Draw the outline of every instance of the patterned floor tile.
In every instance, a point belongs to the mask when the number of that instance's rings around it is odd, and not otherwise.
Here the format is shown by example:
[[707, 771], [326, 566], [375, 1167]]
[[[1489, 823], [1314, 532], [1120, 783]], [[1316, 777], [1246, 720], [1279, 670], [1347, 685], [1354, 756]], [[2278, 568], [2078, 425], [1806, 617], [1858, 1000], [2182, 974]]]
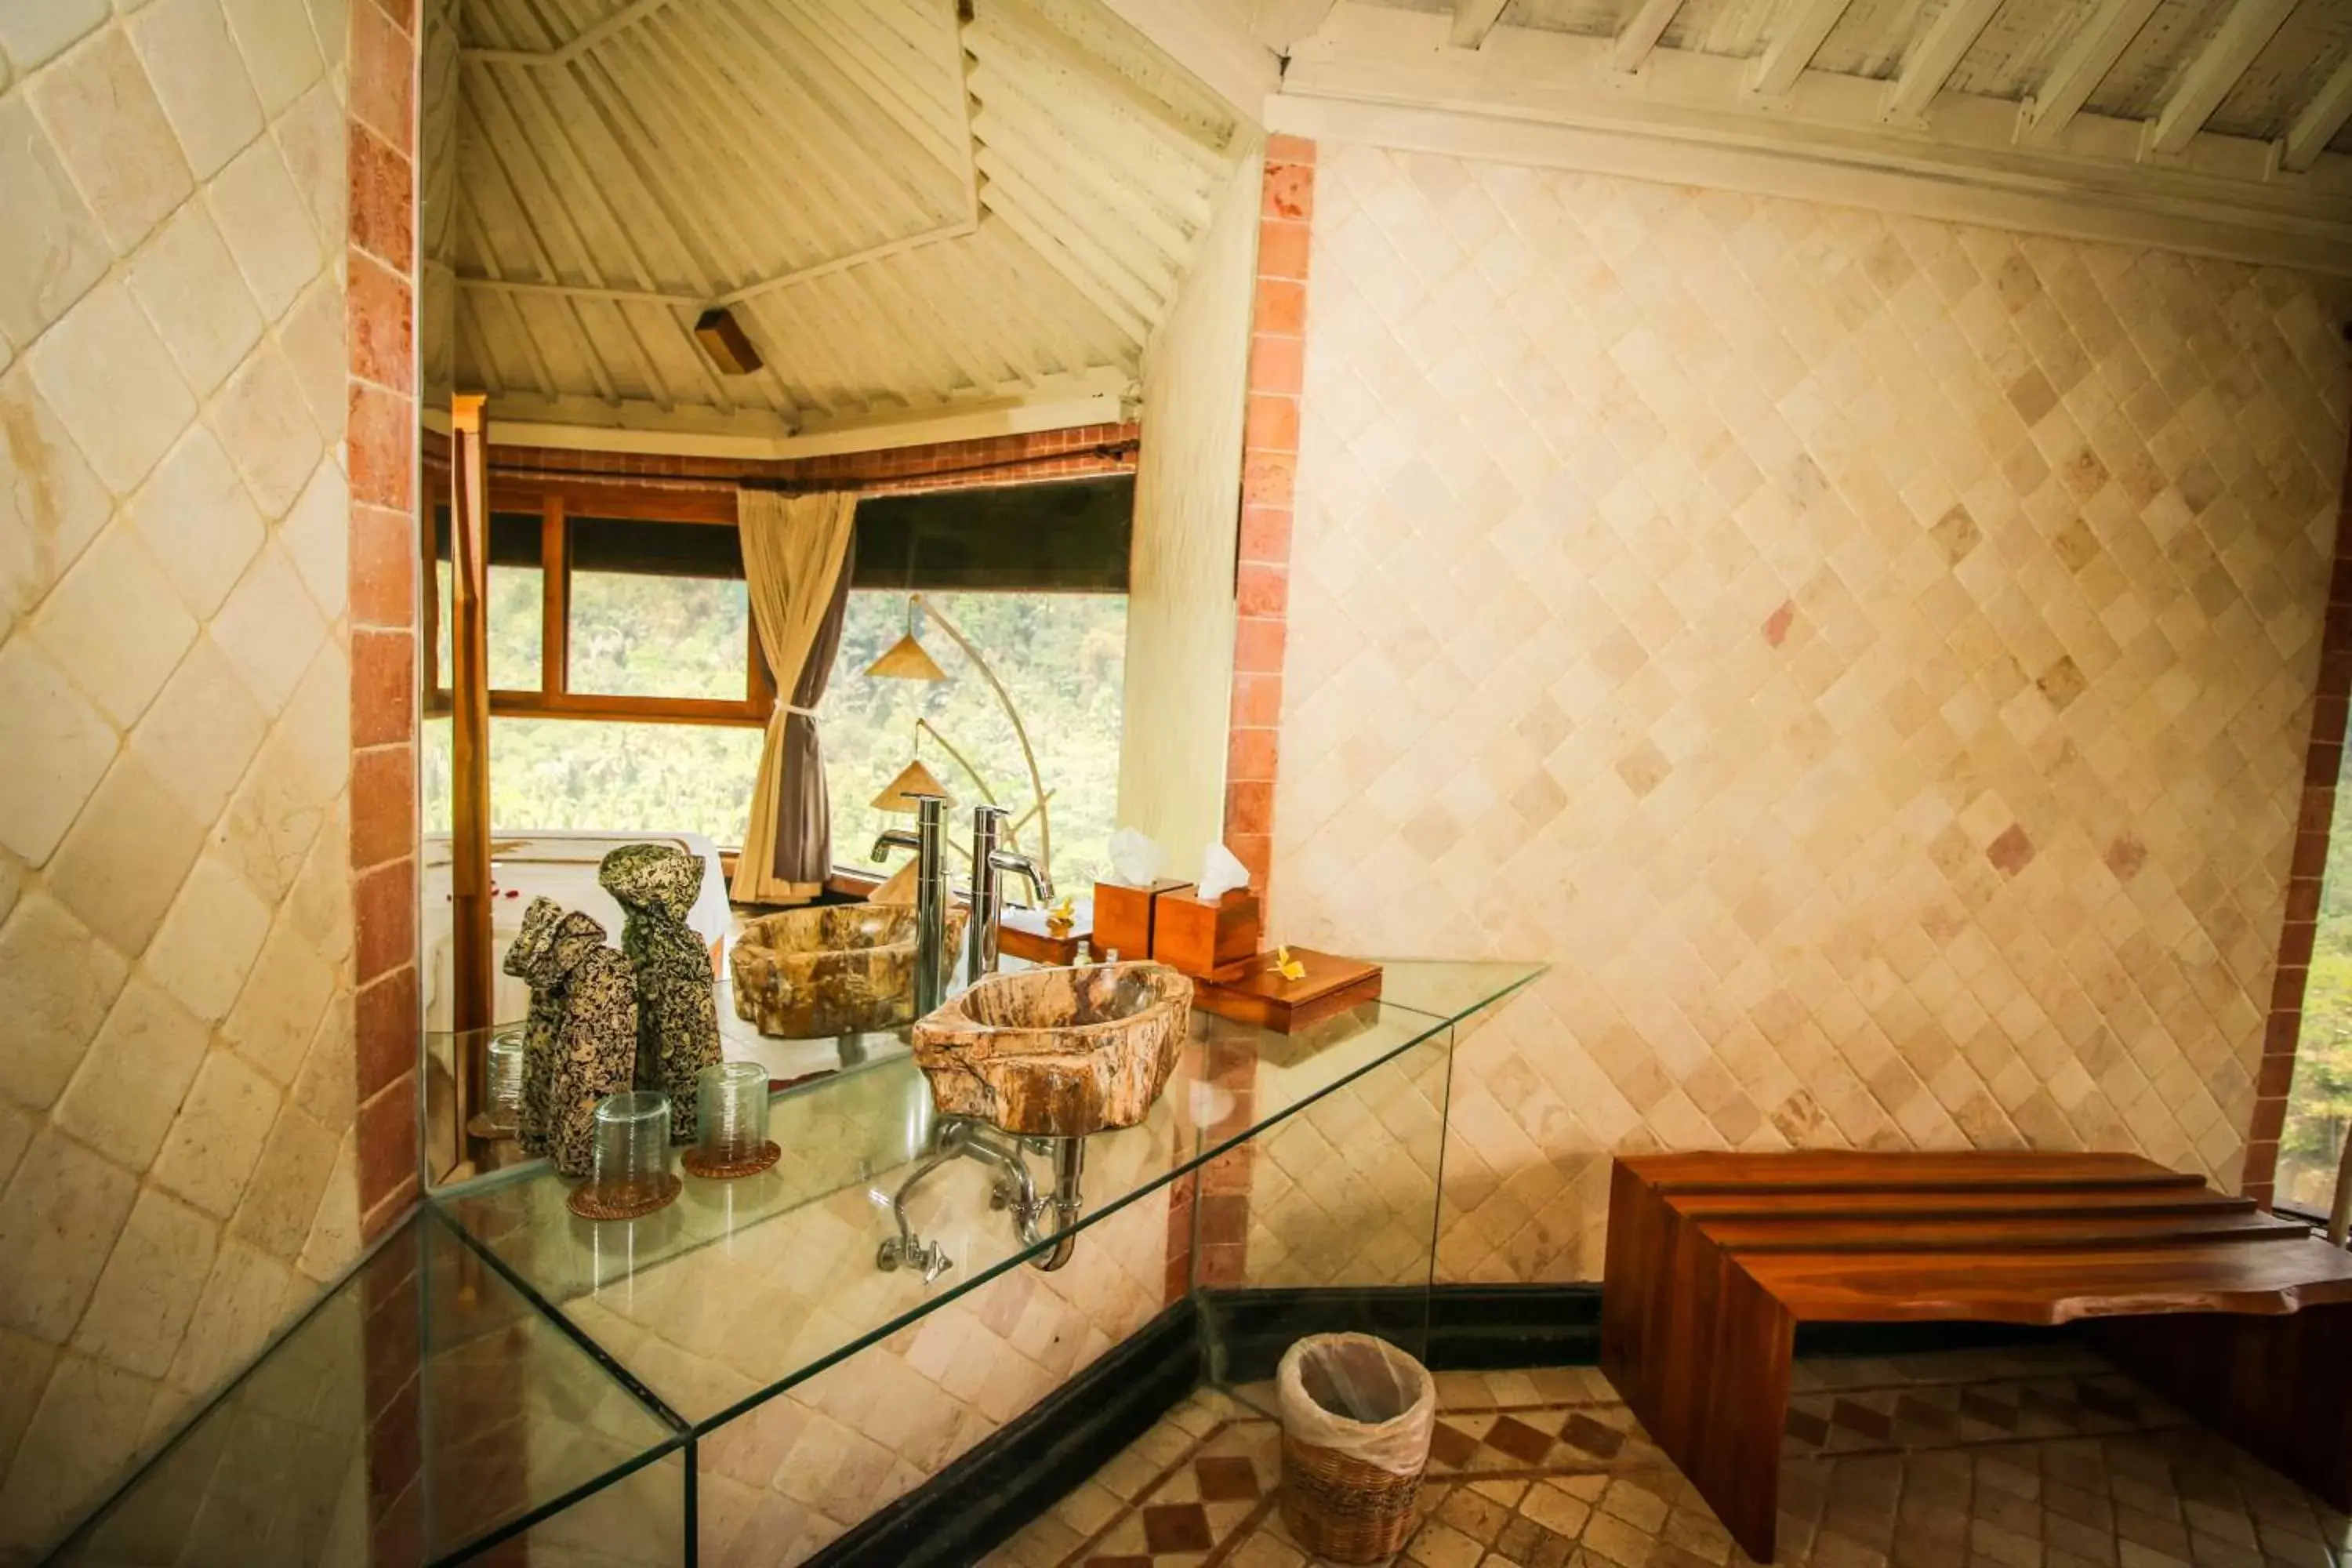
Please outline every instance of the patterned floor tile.
[[[1799, 1363], [1782, 1458], [1780, 1563], [1786, 1568], [2352, 1568], [2352, 1522], [2098, 1361], [2069, 1347]], [[1756, 1568], [1591, 1368], [1445, 1377], [1415, 1530], [1391, 1568]], [[1298, 1568], [1316, 1562], [1281, 1518], [1279, 1432], [1270, 1402], [1202, 1394], [986, 1561], [994, 1568]]]

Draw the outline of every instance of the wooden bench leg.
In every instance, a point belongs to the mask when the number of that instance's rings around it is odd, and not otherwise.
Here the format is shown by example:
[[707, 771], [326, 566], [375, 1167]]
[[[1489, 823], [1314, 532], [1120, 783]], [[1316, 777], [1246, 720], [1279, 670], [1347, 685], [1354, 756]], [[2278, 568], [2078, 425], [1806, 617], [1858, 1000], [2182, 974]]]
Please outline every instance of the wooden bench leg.
[[2093, 1342], [2132, 1374], [2340, 1510], [2352, 1511], [2352, 1303], [2310, 1307], [2283, 1317], [2196, 1313], [2103, 1320], [2094, 1325]]
[[1619, 1168], [1612, 1182], [1602, 1319], [1601, 1367], [1650, 1435], [1708, 1502], [1738, 1543], [1759, 1563], [1772, 1562], [1776, 1545], [1778, 1482], [1793, 1345], [1793, 1320], [1730, 1258]]

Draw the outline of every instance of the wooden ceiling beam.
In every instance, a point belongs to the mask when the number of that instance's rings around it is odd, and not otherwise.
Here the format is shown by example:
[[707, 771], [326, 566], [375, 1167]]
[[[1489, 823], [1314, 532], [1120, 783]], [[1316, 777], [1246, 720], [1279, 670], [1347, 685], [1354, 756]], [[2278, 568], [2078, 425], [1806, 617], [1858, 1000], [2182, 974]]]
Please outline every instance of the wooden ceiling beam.
[[633, 0], [632, 4], [586, 29], [556, 49], [532, 50], [467, 47], [460, 48], [460, 58], [479, 63], [545, 68], [565, 66], [669, 4], [671, 0]]
[[1279, 55], [1286, 55], [1294, 44], [1318, 31], [1333, 9], [1337, 0], [1256, 0], [1252, 8], [1251, 31], [1257, 40]]
[[1850, 4], [1850, 0], [1794, 0], [1783, 13], [1782, 25], [1758, 62], [1748, 83], [1750, 91], [1765, 95], [1782, 95], [1790, 90]]
[[2352, 56], [2348, 56], [2338, 66], [2314, 100], [2295, 117], [2281, 144], [2279, 161], [2282, 168], [2294, 173], [2306, 173], [2315, 166], [2322, 153], [2352, 118]]
[[1449, 41], [1455, 48], [1480, 49], [1496, 24], [1509, 0], [1454, 0], [1453, 14], [1449, 30]]
[[1143, 85], [1070, 37], [1021, 0], [992, 0], [964, 31], [965, 47], [984, 66], [1001, 60], [1006, 71], [1018, 75], [1024, 56], [1049, 72], [1063, 71], [1079, 88], [1150, 131], [1165, 133], [1164, 142], [1195, 163], [1208, 175], [1227, 168], [1228, 145]]
[[2017, 137], [2019, 141], [2045, 145], [2055, 142], [2158, 6], [2159, 0], [2101, 0], [2035, 91], [2020, 108]]
[[[514, 231], [522, 241], [531, 265], [544, 278], [561, 277], [541, 216], [524, 192], [517, 174], [515, 151], [482, 114], [478, 101], [471, 105], [473, 124], [478, 134], [474, 140], [485, 154], [484, 164], [497, 180], [481, 182], [504, 194], [514, 221]], [[570, 335], [580, 360], [595, 382], [599, 395], [609, 403], [618, 403], [618, 394], [588, 320], [580, 313], [581, 296], [567, 300], [562, 314], [570, 326]], [[620, 292], [606, 289], [592, 254], [582, 264], [594, 280], [591, 286], [608, 294]], [[520, 131], [511, 140], [523, 142]]]
[[2172, 156], [2182, 153], [2293, 11], [2297, 0], [2236, 0], [2226, 17], [2189, 68], [2147, 133], [2144, 148], [2150, 154]]
[[1253, 35], [1238, 14], [1235, 0], [1101, 0], [1104, 5], [1192, 74], [1227, 106], [1255, 125], [1262, 122], [1266, 98], [1279, 89], [1282, 65], [1277, 56]]
[[1139, 347], [1150, 335], [1150, 302], [1139, 296], [1137, 286], [1112, 269], [1090, 263], [1095, 259], [1079, 252], [1089, 243], [1075, 234], [1057, 234], [1048, 216], [1032, 210], [1020, 186], [992, 178], [983, 184], [982, 199], [990, 213], [1022, 240], [1076, 293], [1087, 300], [1131, 342]]
[[1681, 7], [1682, 0], [1642, 0], [1642, 4], [1613, 41], [1612, 58], [1613, 68], [1620, 72], [1636, 71], [1648, 57]]
[[2002, 0], [1952, 0], [1905, 55], [1896, 79], [1887, 91], [1883, 113], [1889, 120], [1916, 121], [1922, 117], [2002, 4]]
[[[485, 98], [499, 104], [539, 187], [550, 193], [585, 192], [590, 195], [577, 204], [557, 200], [562, 223], [559, 237], [568, 240], [575, 256], [593, 257], [602, 240], [592, 240], [582, 220], [583, 208], [591, 207], [604, 218], [600, 227], [616, 239], [619, 257], [639, 288], [652, 289], [656, 276], [636, 244], [632, 226], [607, 197], [606, 188], [593, 170], [566, 115], [546, 90], [549, 79], [536, 72], [520, 72], [509, 82], [484, 81], [476, 89], [478, 102]], [[616, 309], [614, 315], [657, 405], [667, 410], [676, 402], [657, 354], [627, 309]], [[559, 175], [558, 156], [569, 168]], [[675, 331], [677, 323], [670, 320], [666, 330]], [[722, 391], [719, 401], [731, 406]]]
[[1131, 372], [1107, 367], [1054, 375], [1031, 387], [998, 395], [918, 401], [906, 407], [833, 417], [811, 416], [800, 425], [750, 410], [732, 421], [686, 407], [665, 418], [646, 405], [630, 404], [616, 411], [593, 399], [515, 396], [505, 402], [492, 428], [497, 444], [580, 450], [773, 460], [840, 454], [1122, 422], [1131, 416], [1136, 387]]

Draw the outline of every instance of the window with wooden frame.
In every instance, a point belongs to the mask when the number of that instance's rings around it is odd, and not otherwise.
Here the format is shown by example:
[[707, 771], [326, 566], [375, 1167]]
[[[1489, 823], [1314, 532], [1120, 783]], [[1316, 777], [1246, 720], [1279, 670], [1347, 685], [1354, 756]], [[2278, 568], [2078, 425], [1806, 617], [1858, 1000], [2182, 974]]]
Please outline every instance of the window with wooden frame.
[[[699, 831], [723, 846], [740, 837], [764, 727], [778, 698], [750, 618], [731, 488], [502, 477], [493, 471], [488, 599], [494, 813], [500, 831], [556, 827]], [[1042, 749], [1067, 751], [1055, 776], [1083, 805], [1056, 793], [1056, 859], [1064, 862], [1065, 812], [1074, 848], [1108, 836], [1115, 785], [1133, 478], [1115, 475], [1009, 486], [866, 497], [858, 507], [849, 626], [824, 710], [837, 837], [868, 833], [866, 773], [902, 766], [919, 714], [963, 742], [996, 788], [1013, 783], [1007, 758], [993, 759], [995, 714], [976, 681], [919, 690], [860, 679], [866, 662], [903, 628], [905, 595], [919, 590], [961, 605], [1008, 682], [1036, 689], [1021, 697]], [[444, 521], [425, 548], [427, 716], [446, 710], [448, 570]], [[425, 764], [427, 826], [441, 824], [432, 763]], [[1082, 670], [1095, 678], [1073, 689], [1067, 678]]]
[[[498, 717], [764, 726], [773, 710], [776, 691], [752, 628], [731, 494], [597, 485], [519, 484], [492, 479], [489, 563], [490, 713]], [[449, 572], [446, 511], [438, 510], [427, 566], [437, 586], [426, 607], [425, 668], [435, 711], [447, 702], [446, 624]]]

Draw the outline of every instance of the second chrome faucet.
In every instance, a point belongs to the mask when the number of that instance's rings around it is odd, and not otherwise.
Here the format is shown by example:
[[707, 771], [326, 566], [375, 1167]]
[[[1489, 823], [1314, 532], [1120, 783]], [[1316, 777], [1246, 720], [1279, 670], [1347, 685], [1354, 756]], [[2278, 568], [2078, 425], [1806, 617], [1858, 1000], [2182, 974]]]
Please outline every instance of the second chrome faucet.
[[889, 829], [877, 836], [871, 857], [878, 864], [892, 847], [908, 847], [917, 855], [917, 948], [913, 985], [913, 1016], [919, 1018], [937, 1009], [945, 1000], [947, 904], [948, 899], [943, 836], [944, 796], [915, 795], [919, 816], [917, 830]]
[[[949, 892], [943, 849], [944, 798], [918, 795], [918, 829], [891, 829], [878, 836], [872, 858], [880, 862], [893, 847], [916, 852], [918, 933], [914, 1005], [914, 1016], [926, 1016], [944, 1001], [946, 969], [944, 949]], [[1055, 896], [1050, 878], [1029, 856], [1000, 847], [1007, 811], [990, 804], [974, 808], [971, 850], [972, 875], [968, 948], [967, 982], [997, 973], [1005, 877], [1017, 877], [1024, 880], [1031, 902], [1042, 908]]]
[[971, 852], [972, 874], [971, 897], [972, 910], [968, 944], [970, 977], [974, 980], [997, 972], [1006, 876], [1017, 876], [1025, 881], [1031, 902], [1040, 908], [1051, 903], [1055, 894], [1049, 876], [1028, 856], [999, 847], [1008, 812], [995, 805], [982, 805], [974, 808]]

